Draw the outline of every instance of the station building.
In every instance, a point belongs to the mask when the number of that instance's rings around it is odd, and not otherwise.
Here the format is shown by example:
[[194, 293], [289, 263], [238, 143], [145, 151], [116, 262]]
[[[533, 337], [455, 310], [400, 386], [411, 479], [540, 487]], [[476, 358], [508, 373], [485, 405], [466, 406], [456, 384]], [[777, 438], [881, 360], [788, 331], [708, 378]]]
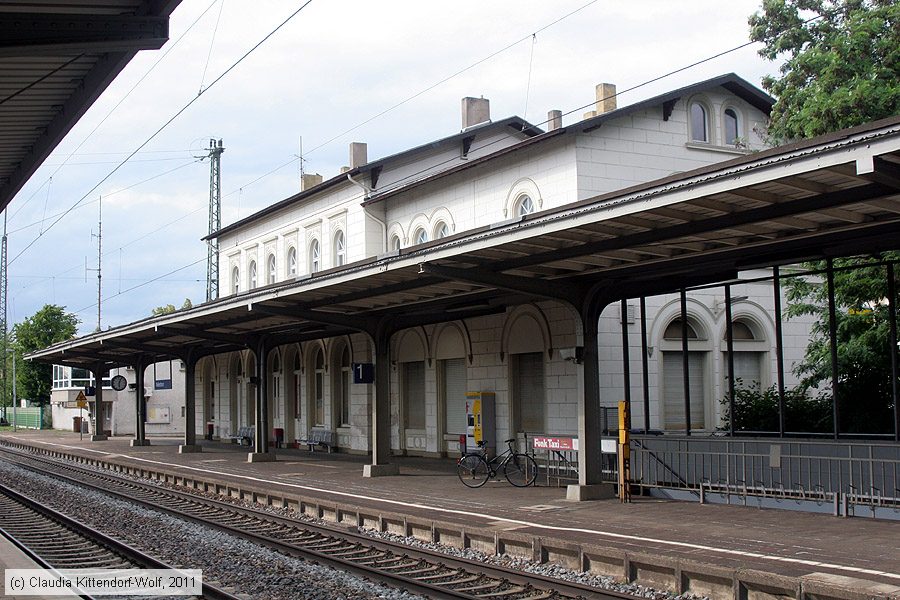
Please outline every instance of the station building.
[[[422, 247], [480, 227], [512, 222], [528, 215], [765, 149], [762, 132], [773, 100], [732, 73], [629, 106], [617, 107], [614, 85], [598, 84], [596, 109], [574, 124], [563, 128], [559, 111], [548, 113], [548, 133], [516, 117], [492, 121], [487, 98], [463, 98], [461, 132], [382, 159], [367, 161], [367, 145], [352, 142], [346, 171], [327, 180], [306, 175], [301, 192], [218, 231], [221, 294], [231, 296], [414, 247]], [[583, 345], [572, 310], [560, 302], [540, 301], [511, 306], [497, 314], [411, 328], [395, 334], [391, 341], [391, 451], [432, 457], [455, 453], [466, 428], [466, 392], [495, 393], [496, 439], [538, 434], [578, 436], [576, 355]], [[364, 333], [279, 346], [272, 350], [267, 368], [268, 416], [285, 441], [309, 438], [313, 429], [332, 430], [339, 451], [369, 453], [371, 386], [353, 384], [351, 365], [374, 362], [372, 344]], [[725, 374], [724, 312], [721, 291], [698, 291], [689, 298], [692, 430], [711, 432], [719, 426]], [[255, 422], [254, 353], [246, 351], [204, 358], [197, 366], [197, 431], [212, 425], [217, 436], [225, 436]], [[650, 428], [662, 430], [684, 430], [680, 314], [677, 294], [649, 299]], [[744, 381], [771, 385], [774, 354], [771, 284], [746, 283], [732, 304], [742, 335], [735, 349], [736, 371]], [[602, 312], [598, 339], [602, 405], [614, 406], [622, 397], [621, 315], [617, 304]], [[636, 303], [628, 305], [631, 354], [639, 371], [641, 346]], [[794, 322], [793, 343], [786, 350], [789, 363], [803, 356], [809, 324]], [[644, 422], [643, 404], [633, 414], [635, 422]], [[766, 273], [747, 272], [751, 279]]]
[[[107, 432], [106, 435], [133, 435], [137, 434], [135, 397], [140, 393], [144, 401], [146, 434], [160, 436], [176, 436], [184, 434], [184, 383], [185, 367], [182, 361], [176, 359], [157, 362], [145, 367], [142, 390], [138, 391], [134, 366], [113, 368], [101, 380], [102, 393], [100, 421], [96, 426], [97, 431]], [[83, 431], [93, 433], [92, 422], [87, 416], [95, 409], [95, 395], [85, 396], [88, 406], [83, 409], [77, 405], [78, 394], [97, 387], [92, 370], [82, 367], [54, 365], [50, 402], [53, 429], [79, 431], [78, 423], [83, 419], [85, 423]], [[110, 384], [111, 379], [118, 375], [125, 377], [128, 387], [119, 391], [113, 390]]]

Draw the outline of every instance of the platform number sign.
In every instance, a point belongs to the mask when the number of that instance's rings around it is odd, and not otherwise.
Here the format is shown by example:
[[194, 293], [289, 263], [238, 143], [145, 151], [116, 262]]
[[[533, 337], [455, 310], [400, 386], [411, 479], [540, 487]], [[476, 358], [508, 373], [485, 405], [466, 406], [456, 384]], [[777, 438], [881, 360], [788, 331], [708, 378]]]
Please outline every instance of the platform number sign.
[[357, 384], [368, 384], [374, 382], [374, 363], [353, 363], [352, 367], [353, 373], [353, 382]]

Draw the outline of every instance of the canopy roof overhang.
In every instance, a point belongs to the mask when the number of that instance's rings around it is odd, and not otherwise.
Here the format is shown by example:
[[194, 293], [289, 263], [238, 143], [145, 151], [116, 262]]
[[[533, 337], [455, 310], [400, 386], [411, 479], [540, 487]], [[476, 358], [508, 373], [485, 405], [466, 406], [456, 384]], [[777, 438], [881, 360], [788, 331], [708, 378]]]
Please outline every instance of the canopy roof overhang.
[[19, 0], [0, 3], [0, 209], [5, 208], [40, 165], [118, 74], [140, 50], [160, 48], [168, 39], [168, 17], [181, 0]]
[[262, 339], [269, 346], [363, 331], [371, 333], [388, 323], [391, 330], [500, 312], [517, 304], [549, 297], [576, 305], [587, 289], [602, 289], [604, 301], [675, 291], [683, 287], [729, 280], [742, 270], [820, 258], [862, 254], [900, 248], [900, 116], [740, 158], [521, 218], [472, 230], [448, 238], [217, 300], [188, 310], [144, 320], [55, 345], [29, 355], [29, 359], [65, 365], [108, 368], [175, 357], [196, 357], [255, 347]]

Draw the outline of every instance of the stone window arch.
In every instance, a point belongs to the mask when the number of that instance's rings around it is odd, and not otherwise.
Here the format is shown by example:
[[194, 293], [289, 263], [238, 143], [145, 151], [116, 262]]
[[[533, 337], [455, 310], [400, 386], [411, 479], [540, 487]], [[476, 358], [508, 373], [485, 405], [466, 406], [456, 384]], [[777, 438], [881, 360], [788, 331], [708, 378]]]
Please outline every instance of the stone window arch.
[[333, 257], [334, 266], [339, 267], [346, 264], [346, 238], [343, 230], [338, 229], [333, 238]]
[[[684, 378], [684, 360], [682, 340], [682, 322], [680, 310], [680, 302], [676, 300], [663, 307], [658, 314], [656, 323], [658, 352], [656, 356], [659, 365], [660, 381], [659, 390], [661, 423], [663, 430], [684, 431], [687, 427]], [[690, 399], [690, 430], [713, 429], [717, 424], [715, 420], [716, 408], [713, 404], [713, 389], [710, 378], [713, 345], [710, 334], [712, 320], [707, 308], [695, 301], [689, 299], [687, 319], [688, 363], [688, 380]]]
[[695, 97], [688, 102], [688, 126], [689, 140], [694, 142], [709, 143], [713, 143], [712, 134], [711, 112], [707, 101], [701, 97]]
[[249, 275], [248, 284], [249, 289], [253, 289], [257, 287], [258, 280], [257, 265], [256, 260], [250, 260], [248, 271]]
[[542, 209], [543, 202], [540, 191], [535, 181], [530, 178], [522, 178], [514, 183], [511, 187], [508, 193], [504, 210], [504, 217], [513, 219], [522, 217]]
[[288, 249], [286, 267], [287, 271], [286, 273], [288, 277], [295, 277], [297, 274], [298, 261], [297, 254], [297, 250], [295, 246], [290, 246]]
[[433, 239], [435, 240], [444, 238], [450, 235], [450, 230], [448, 224], [442, 220], [438, 220], [434, 227]]
[[744, 133], [741, 121], [742, 117], [741, 113], [734, 107], [730, 105], [724, 109], [722, 118], [723, 138], [723, 144], [726, 145], [740, 146], [743, 142]]
[[238, 294], [240, 291], [240, 270], [238, 266], [234, 266], [232, 270], [232, 290], [234, 294]]
[[[439, 439], [444, 435], [458, 435], [466, 433], [466, 394], [468, 390], [468, 377], [467, 360], [471, 355], [471, 346], [464, 323], [450, 322], [437, 329], [434, 335], [434, 348], [433, 355], [436, 362], [437, 392], [437, 411]], [[445, 451], [450, 450], [449, 446], [441, 446], [438, 450]]]
[[314, 238], [310, 241], [309, 250], [309, 274], [317, 273], [321, 268], [321, 247], [318, 239]]
[[273, 253], [268, 256], [267, 265], [267, 283], [272, 284], [276, 283], [277, 279], [276, 261], [276, 257], [274, 253]]

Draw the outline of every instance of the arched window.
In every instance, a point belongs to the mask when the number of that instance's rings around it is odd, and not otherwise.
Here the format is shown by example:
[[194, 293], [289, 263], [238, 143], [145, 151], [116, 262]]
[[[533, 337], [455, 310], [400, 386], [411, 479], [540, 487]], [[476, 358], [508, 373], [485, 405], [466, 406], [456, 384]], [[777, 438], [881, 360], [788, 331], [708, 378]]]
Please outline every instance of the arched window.
[[269, 284], [273, 284], [276, 283], [276, 274], [277, 276], [276, 267], [276, 258], [274, 254], [270, 254], [268, 260], [268, 277], [267, 279]]
[[736, 110], [732, 108], [727, 108], [724, 112], [724, 143], [728, 145], [738, 145], [740, 134], [739, 125], [739, 121]]
[[339, 230], [335, 235], [334, 240], [334, 245], [333, 249], [334, 255], [334, 266], [343, 266], [346, 262], [346, 242], [344, 232]]
[[[734, 354], [733, 362], [735, 387], [751, 388], [755, 386], [761, 386], [765, 385], [763, 369], [766, 363], [765, 356], [768, 346], [765, 342], [765, 335], [760, 329], [744, 318], [736, 318], [731, 326]], [[727, 352], [728, 331], [726, 327], [723, 337], [723, 362], [722, 370], [725, 380], [725, 389], [727, 390], [728, 371]]]
[[317, 239], [313, 239], [309, 248], [309, 273], [315, 273], [320, 270], [321, 260], [321, 251], [319, 242]]
[[515, 215], [521, 217], [533, 213], [535, 209], [534, 202], [530, 196], [526, 194], [521, 196], [516, 202]]
[[325, 410], [324, 387], [325, 380], [324, 357], [321, 347], [316, 348], [314, 360], [314, 369], [312, 385], [313, 397], [313, 426], [325, 426]]
[[240, 290], [240, 273], [239, 269], [236, 265], [232, 271], [232, 286], [234, 294], [238, 294]]
[[294, 353], [294, 359], [292, 372], [294, 376], [294, 385], [295, 417], [299, 419], [301, 416], [301, 391], [302, 387], [301, 382], [302, 368], [300, 351], [299, 350]]
[[257, 287], [257, 265], [255, 261], [251, 261], [249, 265], [249, 288], [253, 289]]
[[287, 256], [287, 274], [289, 277], [293, 277], [297, 275], [297, 251], [295, 247], [291, 246], [288, 251]]
[[690, 107], [690, 115], [691, 141], [709, 142], [709, 136], [708, 117], [706, 108], [698, 102], [693, 102]]
[[345, 344], [339, 355], [338, 362], [334, 365], [333, 384], [333, 392], [334, 406], [337, 417], [337, 426], [350, 426], [350, 406], [351, 372], [350, 352], [348, 346]]
[[680, 431], [686, 429], [689, 422], [690, 430], [702, 430], [708, 427], [712, 417], [711, 396], [707, 375], [710, 352], [709, 338], [701, 323], [693, 316], [689, 316], [687, 326], [688, 355], [687, 360], [687, 377], [690, 402], [690, 419], [688, 423], [685, 402], [685, 365], [682, 342], [682, 321], [680, 317], [676, 317], [666, 326], [660, 343], [662, 367], [663, 427], [668, 430]]
[[393, 251], [399, 251], [401, 248], [401, 241], [399, 236], [398, 235], [394, 235], [391, 239], [391, 246], [390, 246]]
[[[669, 340], [681, 340], [683, 332], [682, 329], [682, 322], [681, 318], [675, 318], [666, 328], [664, 334], [664, 339]], [[687, 340], [698, 339], [698, 336], [696, 331], [689, 320], [687, 326]]]
[[448, 225], [444, 221], [439, 221], [436, 225], [434, 229], [434, 239], [440, 239], [448, 236], [450, 233]]
[[418, 245], [423, 244], [428, 242], [428, 235], [427, 231], [423, 228], [416, 229], [414, 236], [415, 244]]

